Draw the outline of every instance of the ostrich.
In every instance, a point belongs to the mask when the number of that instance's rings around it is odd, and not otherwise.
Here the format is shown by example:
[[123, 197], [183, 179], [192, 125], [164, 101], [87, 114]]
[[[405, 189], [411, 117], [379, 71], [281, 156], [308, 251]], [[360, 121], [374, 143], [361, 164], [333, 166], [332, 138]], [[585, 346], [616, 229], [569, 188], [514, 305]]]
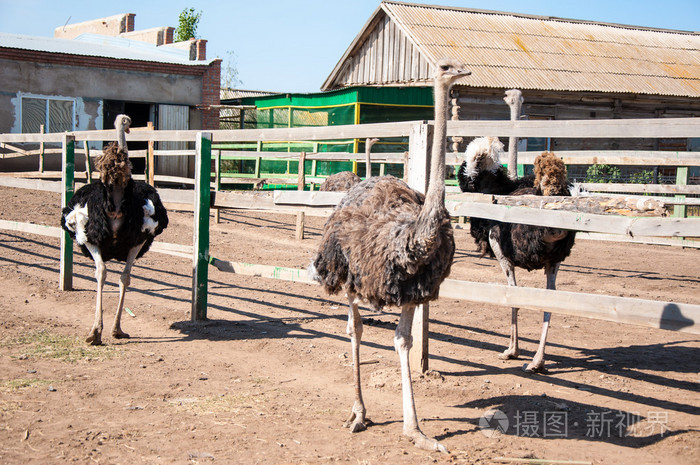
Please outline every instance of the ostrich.
[[[497, 259], [506, 276], [509, 286], [516, 286], [514, 267], [519, 267], [527, 270], [544, 269], [548, 289], [556, 289], [556, 276], [561, 263], [569, 254], [574, 244], [575, 232], [546, 227], [501, 222], [476, 218], [471, 218], [471, 233], [482, 255], [488, 254]], [[550, 152], [544, 152], [534, 160], [535, 176], [511, 181], [498, 161], [504, 146], [495, 138], [478, 138], [471, 142], [467, 148], [466, 157], [458, 172], [460, 186], [463, 191], [474, 191], [483, 193], [521, 195], [527, 194], [546, 195], [570, 195], [563, 161]], [[526, 372], [544, 372], [544, 351], [551, 314], [545, 311], [539, 347], [531, 363], [524, 366]], [[511, 323], [511, 333], [509, 347], [499, 356], [503, 359], [519, 358], [517, 316], [519, 308], [512, 308]]]
[[[355, 185], [361, 182], [361, 178], [356, 174], [351, 171], [343, 171], [329, 176], [321, 185], [319, 189], [321, 191], [346, 191]], [[374, 138], [367, 138], [365, 148], [366, 172], [366, 179], [371, 177], [371, 172], [370, 155], [372, 146], [380, 139]]]
[[130, 282], [130, 274], [134, 261], [146, 253], [153, 241], [168, 225], [167, 213], [155, 189], [145, 182], [132, 180], [131, 165], [128, 156], [125, 133], [129, 131], [131, 120], [127, 115], [118, 115], [115, 121], [119, 144], [112, 143], [106, 147], [97, 164], [101, 178], [78, 189], [62, 212], [61, 225], [79, 245], [84, 255], [93, 259], [96, 267], [97, 293], [95, 319], [86, 341], [93, 345], [101, 345], [102, 325], [102, 292], [106, 278], [106, 262], [112, 259], [126, 263], [120, 278], [118, 306], [111, 334], [116, 338], [129, 338], [128, 334], [122, 331], [120, 323], [126, 289]]
[[391, 304], [402, 308], [394, 339], [394, 345], [400, 359], [403, 399], [403, 432], [419, 448], [447, 452], [446, 448], [435, 439], [428, 437], [420, 430], [416, 414], [408, 357], [412, 344], [411, 326], [416, 306], [437, 298], [440, 284], [449, 274], [455, 247], [450, 217], [444, 206], [444, 186], [447, 100], [450, 86], [458, 79], [471, 74], [454, 61], [442, 58], [437, 64], [434, 77], [435, 111], [435, 126], [432, 145], [429, 186], [424, 196], [393, 176], [373, 177], [354, 186], [340, 202], [325, 224], [318, 253], [310, 267], [310, 272], [330, 295], [345, 290], [349, 304], [347, 331], [352, 345], [355, 398], [350, 416], [345, 425], [355, 432], [366, 429], [366, 411], [361, 391], [359, 350], [363, 328], [357, 304], [361, 299], [377, 309]]

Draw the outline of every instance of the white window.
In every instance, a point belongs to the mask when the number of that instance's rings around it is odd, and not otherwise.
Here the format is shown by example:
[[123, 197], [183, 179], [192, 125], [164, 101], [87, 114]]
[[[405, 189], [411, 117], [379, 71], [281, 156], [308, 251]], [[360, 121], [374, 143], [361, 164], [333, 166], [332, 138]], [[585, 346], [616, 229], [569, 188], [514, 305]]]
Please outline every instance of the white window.
[[75, 100], [70, 98], [50, 97], [35, 95], [21, 95], [21, 133], [39, 133], [41, 124], [43, 124], [45, 133], [51, 133], [71, 131], [75, 130]]

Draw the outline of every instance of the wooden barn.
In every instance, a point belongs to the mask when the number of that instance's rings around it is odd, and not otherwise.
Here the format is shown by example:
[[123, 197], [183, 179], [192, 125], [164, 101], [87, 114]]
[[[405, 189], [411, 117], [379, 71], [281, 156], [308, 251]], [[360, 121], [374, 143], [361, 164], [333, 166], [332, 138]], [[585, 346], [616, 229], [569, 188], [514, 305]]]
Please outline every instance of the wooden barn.
[[[433, 66], [439, 58], [446, 56], [461, 60], [473, 74], [459, 81], [453, 91], [453, 119], [470, 120], [498, 120], [510, 118], [510, 111], [503, 99], [505, 90], [513, 88], [521, 90], [524, 100], [522, 116], [531, 119], [592, 119], [685, 117], [700, 116], [700, 33], [521, 14], [384, 1], [377, 8], [328, 76], [321, 89], [327, 91], [358, 86], [429, 86]], [[590, 140], [558, 139], [550, 140], [537, 138], [525, 141], [527, 150], [574, 150], [597, 149], [660, 150], [700, 150], [700, 139], [604, 139]]]
[[[52, 38], [0, 33], [0, 103], [8, 110], [0, 113], [0, 133], [38, 133], [43, 125], [44, 132], [58, 132], [113, 128], [114, 117], [121, 112], [129, 114], [135, 127], [146, 126], [147, 122], [153, 122], [156, 129], [219, 129], [219, 115], [220, 59], [206, 59], [206, 39], [173, 43], [173, 27], [134, 30], [134, 14], [123, 14], [58, 28]], [[156, 157], [156, 171], [161, 174], [187, 176], [192, 174], [191, 157]], [[2, 170], [25, 170], [21, 163], [31, 164], [31, 169], [36, 169], [36, 161], [15, 158], [3, 161]], [[186, 148], [184, 143], [160, 143], [160, 149]], [[144, 143], [134, 143], [132, 149], [146, 148]], [[49, 166], [59, 160], [48, 159]]]

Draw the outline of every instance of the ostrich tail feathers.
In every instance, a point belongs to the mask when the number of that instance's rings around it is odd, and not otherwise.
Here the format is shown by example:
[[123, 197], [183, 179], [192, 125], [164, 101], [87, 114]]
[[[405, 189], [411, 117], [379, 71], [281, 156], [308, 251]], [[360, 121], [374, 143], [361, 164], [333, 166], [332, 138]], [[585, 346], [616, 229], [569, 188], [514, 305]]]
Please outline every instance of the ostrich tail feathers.
[[313, 261], [308, 265], [307, 270], [309, 278], [320, 283], [321, 279], [315, 266]]

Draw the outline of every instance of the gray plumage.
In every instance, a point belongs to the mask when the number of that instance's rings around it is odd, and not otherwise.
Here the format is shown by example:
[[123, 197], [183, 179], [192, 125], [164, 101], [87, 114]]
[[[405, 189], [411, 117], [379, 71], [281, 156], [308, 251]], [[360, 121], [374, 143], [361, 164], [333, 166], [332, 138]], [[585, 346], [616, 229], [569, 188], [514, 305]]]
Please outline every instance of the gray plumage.
[[345, 424], [354, 432], [366, 429], [365, 409], [360, 382], [359, 349], [362, 332], [362, 321], [359, 314], [358, 303], [362, 299], [375, 307], [390, 305], [399, 306], [402, 310], [394, 341], [400, 360], [402, 377], [404, 432], [418, 447], [430, 450], [448, 451], [438, 441], [423, 434], [419, 427], [414, 404], [408, 356], [412, 343], [411, 326], [416, 306], [437, 298], [440, 284], [449, 273], [454, 253], [454, 240], [449, 215], [444, 205], [445, 185], [445, 156], [447, 101], [451, 85], [458, 79], [469, 74], [453, 61], [443, 59], [437, 64], [434, 81], [435, 103], [435, 126], [433, 137], [429, 186], [425, 196], [392, 176], [372, 177], [352, 187], [336, 208], [325, 224], [319, 249], [310, 271], [331, 295], [345, 290], [350, 306], [347, 331], [351, 338], [353, 356], [355, 400], [350, 417]]

